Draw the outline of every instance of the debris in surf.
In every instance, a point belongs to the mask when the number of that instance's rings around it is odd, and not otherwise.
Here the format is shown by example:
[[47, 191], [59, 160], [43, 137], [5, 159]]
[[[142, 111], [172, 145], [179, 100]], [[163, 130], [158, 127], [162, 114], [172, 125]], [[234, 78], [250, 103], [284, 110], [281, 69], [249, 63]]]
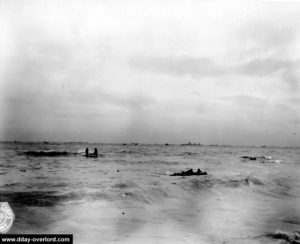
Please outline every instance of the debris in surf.
[[198, 167], [198, 169], [195, 173], [193, 170], [194, 169], [190, 169], [186, 171], [184, 171], [177, 173], [170, 174], [170, 176], [185, 176], [200, 175], [207, 175], [207, 172], [205, 172], [201, 171]]
[[293, 233], [289, 234], [281, 232], [273, 233], [266, 233], [266, 235], [265, 236], [270, 238], [284, 240], [288, 243], [295, 244], [300, 244], [300, 232], [296, 231]]
[[243, 156], [240, 158], [252, 160], [257, 160], [258, 157], [244, 156]]
[[241, 158], [247, 160], [256, 161], [256, 160], [260, 162], [261, 163], [280, 163], [281, 161], [277, 159], [275, 160], [273, 160], [271, 156], [241, 156]]
[[273, 158], [270, 156], [243, 156], [240, 158], [252, 160], [263, 159], [271, 160]]

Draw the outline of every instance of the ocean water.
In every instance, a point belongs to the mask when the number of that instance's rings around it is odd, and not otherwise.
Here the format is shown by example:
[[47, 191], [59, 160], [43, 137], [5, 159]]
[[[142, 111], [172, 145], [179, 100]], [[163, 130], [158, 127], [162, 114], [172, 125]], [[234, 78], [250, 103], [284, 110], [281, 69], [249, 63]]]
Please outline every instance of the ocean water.
[[[296, 240], [300, 226], [300, 150], [296, 148], [274, 148], [202, 146], [158, 145], [122, 145], [71, 143], [14, 143], [2, 142], [0, 146], [0, 202], [7, 201], [14, 211], [16, 218], [10, 233], [69, 233], [74, 235], [74, 243], [292, 243], [292, 239]], [[197, 176], [169, 176], [172, 173], [190, 169], [206, 171], [209, 175]], [[87, 158], [82, 155], [87, 146], [92, 151], [95, 146], [101, 155], [97, 158]], [[285, 239], [276, 236], [279, 232], [289, 237]], [[257, 157], [255, 161], [243, 156]], [[39, 153], [52, 151], [51, 155]]]

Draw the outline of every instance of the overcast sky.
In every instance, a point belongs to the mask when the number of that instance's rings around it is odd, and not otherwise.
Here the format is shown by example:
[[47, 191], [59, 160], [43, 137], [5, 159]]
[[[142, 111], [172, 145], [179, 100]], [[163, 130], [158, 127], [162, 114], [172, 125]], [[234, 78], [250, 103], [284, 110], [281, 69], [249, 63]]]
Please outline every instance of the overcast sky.
[[240, 1], [172, 0], [168, 1], [156, 0], [54, 1], [32, 1], [0, 0], [0, 140], [29, 140], [163, 143], [199, 142], [205, 144], [263, 145], [300, 146], [300, 1]]

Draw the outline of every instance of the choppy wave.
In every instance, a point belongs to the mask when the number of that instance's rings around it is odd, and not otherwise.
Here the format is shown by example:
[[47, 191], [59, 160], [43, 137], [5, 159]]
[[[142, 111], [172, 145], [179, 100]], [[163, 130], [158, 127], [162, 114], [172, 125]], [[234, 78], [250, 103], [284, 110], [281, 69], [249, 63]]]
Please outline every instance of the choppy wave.
[[1, 192], [0, 201], [3, 202], [8, 202], [13, 205], [31, 206], [40, 207], [49, 207], [54, 206], [58, 204], [70, 201], [83, 200], [90, 200], [109, 199], [108, 195], [100, 191], [90, 192], [83, 191], [79, 191], [70, 191], [62, 194], [57, 191], [24, 191], [16, 192], [9, 191], [5, 192]]
[[300, 217], [296, 217], [295, 216], [291, 217], [282, 219], [282, 222], [295, 225], [299, 225], [300, 227]]
[[[237, 243], [235, 238], [247, 232], [247, 236], [259, 236], [265, 240], [292, 243], [283, 235], [278, 234], [277, 230], [284, 230], [288, 235], [299, 228], [299, 212], [296, 207], [300, 194], [299, 189], [298, 164], [299, 152], [293, 149], [198, 147], [191, 148], [176, 146], [134, 146], [91, 144], [15, 144], [1, 145], [0, 156], [0, 201], [9, 202], [18, 217], [15, 226], [17, 231], [37, 232], [40, 226], [48, 230], [46, 225], [52, 221], [54, 226], [63, 226], [67, 230], [79, 229], [87, 223], [85, 233], [91, 235], [89, 224], [118, 221], [113, 213], [126, 212], [125, 216], [121, 215], [120, 223], [115, 223], [123, 229], [136, 219], [152, 227], [152, 223], [169, 224], [174, 220], [174, 225], [181, 224], [191, 226], [200, 223], [202, 231], [213, 237], [209, 243], [218, 243], [219, 239], [231, 243]], [[179, 172], [188, 168], [201, 168], [209, 173], [205, 176], [170, 177], [168, 172]], [[96, 160], [89, 160], [81, 156], [88, 145], [91, 149], [95, 147], [106, 157]], [[228, 224], [222, 224], [225, 218], [241, 225], [241, 229], [236, 230], [230, 226], [232, 233], [226, 234]], [[79, 222], [72, 209], [82, 210], [91, 207], [87, 215], [79, 213]], [[61, 215], [65, 221], [61, 223], [56, 220]], [[275, 162], [282, 160], [283, 164], [263, 164]], [[217, 231], [209, 233], [210, 228]], [[116, 228], [108, 224], [108, 228]], [[191, 234], [183, 231], [183, 235]], [[112, 233], [110, 229], [106, 233]], [[99, 232], [98, 226], [95, 230]], [[107, 212], [104, 217], [103, 212]]]
[[[110, 186], [109, 191], [104, 191], [101, 188], [88, 190], [80, 188], [61, 192], [60, 189], [66, 186], [66, 184], [61, 184], [55, 185], [55, 190], [46, 190], [18, 191], [14, 189], [20, 186], [20, 183], [15, 183], [7, 184], [2, 187], [4, 189], [10, 188], [12, 190], [7, 190], [1, 191], [0, 201], [6, 201], [16, 205], [42, 207], [50, 207], [62, 203], [78, 201], [82, 200], [87, 201], [96, 201], [101, 200], [113, 201], [122, 198], [130, 199], [132, 201], [148, 204], [165, 198], [169, 198], [172, 194], [172, 190], [165, 188], [161, 188], [159, 181], [145, 189], [134, 183], [129, 181], [125, 181]], [[252, 185], [262, 186], [265, 184], [258, 179], [251, 177], [243, 178], [234, 180], [232, 179], [227, 179], [227, 180], [208, 177], [206, 178], [180, 179], [175, 182], [183, 193], [188, 191], [191, 195], [200, 190], [211, 189], [234, 189], [240, 187], [249, 187]], [[178, 195], [177, 189], [173, 194]]]
[[226, 181], [221, 183], [222, 185], [227, 186], [233, 187], [248, 186], [254, 185], [261, 186], [265, 185], [262, 181], [257, 178], [253, 177], [246, 177], [248, 178], [236, 179], [230, 179]]
[[201, 190], [208, 188], [228, 189], [232, 189], [242, 187], [260, 186], [264, 186], [265, 185], [262, 181], [258, 179], [253, 177], [249, 177], [237, 179], [222, 179], [208, 177], [208, 178], [203, 177], [205, 178], [196, 178], [185, 181], [180, 182], [177, 184], [181, 185], [184, 190], [194, 191]]
[[55, 191], [41, 191], [21, 192], [14, 192], [8, 191], [6, 192], [1, 192], [0, 201], [3, 201], [8, 202], [13, 205], [34, 206], [53, 206], [59, 200], [57, 196], [54, 195]]
[[194, 152], [190, 152], [186, 151], [187, 152], [183, 152], [178, 155], [180, 156], [199, 156], [199, 153]]

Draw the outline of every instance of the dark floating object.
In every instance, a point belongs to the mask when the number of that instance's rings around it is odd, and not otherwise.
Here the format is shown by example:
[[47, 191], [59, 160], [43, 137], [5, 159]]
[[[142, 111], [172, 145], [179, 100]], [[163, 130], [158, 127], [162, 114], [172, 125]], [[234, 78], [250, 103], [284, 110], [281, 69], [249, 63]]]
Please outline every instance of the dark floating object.
[[240, 158], [252, 160], [257, 160], [258, 157], [244, 156], [243, 156]]
[[300, 232], [296, 231], [295, 232], [294, 234], [288, 234], [280, 232], [274, 233], [267, 233], [265, 236], [270, 238], [284, 240], [288, 243], [295, 244], [300, 244]]
[[272, 157], [270, 156], [243, 156], [240, 158], [250, 160], [256, 161], [254, 160], [260, 160], [264, 162], [268, 162], [267, 161], [271, 162], [275, 162], [276, 161], [271, 161]]
[[42, 151], [29, 151], [25, 152], [25, 155], [30, 156], [36, 156], [34, 157], [45, 156], [51, 157], [60, 156], [67, 156], [69, 153], [66, 151], [60, 151], [48, 150], [44, 150]]
[[207, 175], [207, 172], [205, 172], [201, 171], [198, 167], [198, 170], [195, 172], [193, 172], [193, 169], [190, 169], [186, 171], [183, 171], [179, 173], [175, 173], [170, 175], [171, 176], [185, 176], [200, 175]]

